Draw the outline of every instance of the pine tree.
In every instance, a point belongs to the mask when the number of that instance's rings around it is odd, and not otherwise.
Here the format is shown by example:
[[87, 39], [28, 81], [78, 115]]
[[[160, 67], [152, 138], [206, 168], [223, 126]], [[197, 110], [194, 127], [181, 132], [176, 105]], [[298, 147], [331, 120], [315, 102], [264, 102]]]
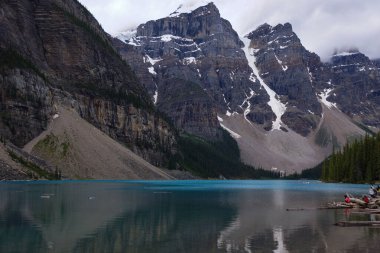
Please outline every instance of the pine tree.
[[322, 169], [322, 180], [327, 181], [328, 181], [328, 170], [327, 166], [328, 160], [324, 160], [323, 162]]
[[341, 151], [335, 152], [327, 159], [323, 162], [322, 171], [322, 179], [328, 181], [336, 181], [353, 182], [353, 183], [366, 181], [369, 182], [380, 180], [380, 133], [374, 137], [366, 136], [360, 141], [355, 140], [353, 143], [345, 145]]

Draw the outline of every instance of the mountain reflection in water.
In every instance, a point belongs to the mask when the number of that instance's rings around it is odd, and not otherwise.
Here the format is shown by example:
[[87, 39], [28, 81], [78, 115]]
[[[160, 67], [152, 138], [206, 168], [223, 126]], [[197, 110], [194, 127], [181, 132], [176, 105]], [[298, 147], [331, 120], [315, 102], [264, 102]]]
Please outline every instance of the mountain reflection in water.
[[377, 245], [380, 238], [380, 230], [373, 228], [340, 228], [333, 225], [336, 221], [348, 219], [371, 219], [380, 220], [378, 216], [369, 217], [355, 214], [342, 210], [325, 210], [286, 212], [287, 207], [316, 207], [328, 201], [341, 200], [344, 193], [348, 192], [361, 194], [367, 192], [367, 186], [353, 185], [311, 183], [306, 185], [299, 181], [127, 181], [78, 181], [74, 182], [0, 183], [0, 252], [119, 252], [241, 252], [357, 252], [365, 249], [368, 252], [377, 252]]

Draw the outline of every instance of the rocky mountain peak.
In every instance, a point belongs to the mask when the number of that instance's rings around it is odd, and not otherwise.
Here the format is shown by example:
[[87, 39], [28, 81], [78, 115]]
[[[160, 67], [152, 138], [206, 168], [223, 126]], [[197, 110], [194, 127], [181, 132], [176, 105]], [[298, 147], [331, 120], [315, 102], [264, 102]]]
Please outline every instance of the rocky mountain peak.
[[220, 15], [219, 11], [215, 4], [212, 2], [202, 1], [203, 5], [199, 7], [197, 7], [192, 3], [186, 3], [179, 5], [179, 7], [173, 12], [168, 16], [171, 17], [178, 17], [186, 15], [184, 14], [194, 13], [194, 14], [199, 16], [208, 15]]
[[279, 24], [274, 27], [266, 23], [264, 23], [251, 32], [248, 37], [254, 36], [252, 37], [258, 37], [262, 36], [263, 37], [268, 35], [269, 34], [282, 32], [287, 33], [291, 33], [293, 32], [291, 23]]
[[196, 39], [198, 44], [199, 43], [203, 42], [209, 38], [209, 36], [216, 36], [221, 33], [232, 33], [237, 38], [236, 43], [242, 44], [238, 37], [237, 33], [233, 29], [230, 23], [221, 17], [218, 9], [213, 2], [195, 9], [191, 7], [183, 5], [179, 7], [176, 11], [170, 14], [170, 16], [156, 20], [153, 20], [141, 25], [137, 28], [136, 37], [144, 36], [147, 37], [157, 37], [165, 35], [171, 35], [184, 38]]
[[[218, 134], [219, 123], [217, 119], [217, 112], [230, 115], [234, 113], [244, 114], [247, 120], [258, 123], [269, 129], [273, 114], [267, 104], [268, 95], [261, 89], [260, 85], [248, 65], [245, 54], [242, 49], [243, 43], [228, 21], [222, 18], [215, 4], [209, 3], [190, 12], [179, 13], [184, 10], [183, 6], [167, 17], [142, 24], [137, 29], [136, 35], [128, 40], [124, 40], [127, 45], [118, 49], [124, 58], [129, 60], [135, 70], [145, 69], [140, 77], [159, 108], [170, 116], [177, 126], [191, 133], [208, 138], [212, 138]], [[184, 93], [185, 91], [189, 94], [183, 94], [184, 100], [180, 101], [176, 98], [179, 92]], [[132, 56], [133, 52], [137, 52], [141, 55], [136, 54]], [[147, 76], [151, 76], [149, 81]]]
[[369, 65], [373, 64], [371, 60], [365, 55], [355, 48], [354, 50], [350, 50], [334, 54], [331, 59], [332, 65], [337, 67], [341, 66], [356, 65]]
[[331, 65], [332, 79], [335, 86], [334, 95], [329, 98], [337, 103], [342, 111], [358, 122], [362, 122], [365, 126], [375, 127], [379, 128], [380, 124], [380, 74], [378, 62], [371, 60], [365, 55], [356, 49], [337, 53], [334, 54], [331, 59]]
[[219, 10], [216, 5], [212, 2], [211, 2], [204, 6], [202, 6], [193, 11], [194, 14], [197, 15], [205, 15], [209, 14], [212, 15], [216, 15], [220, 16], [220, 14]]
[[284, 105], [286, 105], [286, 110], [281, 119], [288, 127], [304, 136], [308, 135], [312, 129], [316, 128], [322, 110], [317, 98], [314, 83], [312, 70], [315, 69], [319, 58], [305, 49], [297, 35], [293, 32], [292, 27], [289, 23], [277, 25], [273, 27], [268, 24], [261, 25], [247, 36], [251, 41], [251, 46], [255, 52], [255, 64], [263, 81], [279, 98]]
[[293, 32], [292, 28], [291, 23], [279, 24], [274, 27], [270, 25], [265, 23], [249, 34], [247, 37], [252, 40], [255, 44], [254, 48], [260, 48], [269, 45], [273, 47], [280, 47], [281, 50], [291, 44], [296, 45], [302, 46], [300, 41], [296, 34]]

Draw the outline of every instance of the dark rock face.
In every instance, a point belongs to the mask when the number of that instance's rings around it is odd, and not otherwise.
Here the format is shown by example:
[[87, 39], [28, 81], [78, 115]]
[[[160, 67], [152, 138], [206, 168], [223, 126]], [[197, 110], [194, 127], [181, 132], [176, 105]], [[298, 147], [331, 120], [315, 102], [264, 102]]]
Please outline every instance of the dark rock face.
[[[217, 112], [223, 113], [232, 112], [244, 113], [247, 119], [270, 129], [274, 115], [267, 103], [269, 98], [252, 72], [242, 49], [244, 45], [228, 21], [221, 18], [218, 10], [214, 4], [210, 3], [189, 13], [175, 14], [168, 17], [140, 25], [132, 36], [120, 37], [126, 44], [114, 43], [123, 57], [131, 62], [132, 66], [152, 97], [159, 95], [154, 99], [158, 108], [169, 115], [176, 126], [189, 132], [210, 139], [218, 138], [220, 134], [218, 130]], [[146, 78], [149, 71], [151, 78]]]
[[7, 180], [27, 180], [31, 178], [29, 176], [24, 173], [13, 168], [8, 164], [0, 159], [0, 181]]
[[0, 87], [2, 116], [1, 123], [2, 134], [16, 144], [22, 146], [40, 133], [54, 113], [54, 102], [73, 99], [71, 103], [85, 119], [119, 141], [144, 154], [161, 153], [172, 148], [175, 142], [174, 133], [170, 126], [154, 110], [150, 99], [128, 65], [120, 57], [113, 47], [109, 37], [88, 11], [75, 0], [16, 0], [0, 1], [0, 7], [3, 12], [0, 29], [0, 47], [2, 55], [7, 55], [6, 60], [0, 60]]
[[265, 23], [247, 36], [251, 41], [251, 46], [255, 51], [256, 65], [260, 72], [260, 76], [265, 82], [280, 98], [287, 108], [281, 119], [290, 128], [304, 136], [308, 135], [317, 125], [321, 115], [322, 109], [316, 95], [316, 86], [313, 73], [319, 70], [322, 66], [318, 56], [306, 50], [302, 45], [297, 35], [293, 32], [290, 23], [273, 27]]
[[342, 111], [357, 121], [369, 126], [380, 128], [380, 80], [379, 61], [372, 61], [362, 53], [355, 51], [346, 52], [334, 55], [331, 59], [331, 70], [333, 78], [334, 89], [331, 93], [329, 100], [335, 102]]
[[22, 146], [28, 141], [41, 133], [45, 128], [53, 109], [51, 105], [53, 96], [50, 90], [43, 79], [31, 70], [25, 69], [9, 69], [0, 73], [0, 95], [1, 99], [0, 106], [1, 113], [0, 124], [0, 135], [10, 139], [17, 145]]
[[[377, 94], [376, 85], [380, 61], [367, 62], [368, 68], [371, 72], [363, 72], [358, 76], [348, 69], [342, 70], [334, 65], [350, 65], [345, 62], [328, 64], [322, 63], [319, 56], [305, 49], [289, 23], [273, 27], [267, 24], [262, 25], [248, 35], [260, 77], [255, 76], [242, 49], [245, 46], [228, 21], [223, 19], [215, 5], [211, 3], [188, 13], [181, 13], [180, 9], [168, 17], [142, 24], [134, 31], [118, 37], [123, 43], [116, 39], [113, 41], [120, 54], [131, 63], [133, 69], [144, 85], [152, 99], [160, 110], [168, 114], [178, 128], [211, 139], [218, 136], [216, 113], [239, 113], [244, 115], [246, 119], [260, 125], [267, 130], [273, 129], [273, 123], [276, 119], [275, 108], [269, 106], [270, 97], [258, 80], [262, 79], [275, 93], [275, 98], [287, 107], [281, 118], [283, 131], [287, 127], [302, 135], [306, 136], [316, 129], [322, 116], [322, 102], [333, 103], [344, 112], [367, 125], [376, 126], [378, 117], [376, 112]], [[365, 87], [356, 95], [353, 83], [357, 83], [359, 78]], [[360, 105], [363, 99], [371, 104], [367, 106]], [[371, 116], [357, 116], [360, 112]], [[357, 58], [354, 64], [365, 60]], [[350, 99], [346, 96], [355, 96], [355, 99]], [[184, 92], [188, 93], [187, 98]]]

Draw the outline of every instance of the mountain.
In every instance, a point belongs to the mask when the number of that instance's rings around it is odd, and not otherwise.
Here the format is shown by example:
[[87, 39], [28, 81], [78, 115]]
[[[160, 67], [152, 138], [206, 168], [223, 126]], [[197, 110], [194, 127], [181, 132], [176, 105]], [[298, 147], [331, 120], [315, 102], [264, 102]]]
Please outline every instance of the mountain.
[[164, 18], [146, 23], [139, 26], [136, 31], [122, 34], [118, 37], [126, 43], [122, 44], [116, 40], [115, 44], [123, 58], [130, 61], [133, 68], [150, 94], [158, 109], [166, 113], [173, 121], [176, 126], [190, 133], [210, 139], [216, 139], [220, 138], [219, 124], [217, 118], [217, 113], [229, 114], [236, 113], [244, 114], [248, 120], [262, 125], [270, 130], [272, 120], [275, 116], [267, 104], [269, 97], [262, 88], [249, 66], [243, 50], [243, 43], [228, 21], [222, 18], [217, 8], [212, 2], [207, 5], [196, 9], [189, 13], [176, 13]]
[[281, 113], [277, 113], [278, 119], [282, 121], [283, 126], [286, 126], [303, 136], [307, 136], [311, 131], [315, 130], [321, 117], [322, 107], [317, 98], [314, 83], [312, 71], [321, 64], [318, 56], [307, 51], [302, 45], [297, 35], [293, 32], [292, 27], [288, 22], [286, 24], [273, 27], [267, 24], [261, 26], [246, 36], [250, 40], [245, 44], [250, 46], [251, 52], [249, 57], [253, 59], [258, 71], [257, 75], [262, 79], [262, 83], [269, 87], [276, 95], [278, 102], [282, 107]]
[[[107, 34], [92, 15], [76, 0], [6, 0], [0, 2], [1, 11], [0, 42], [0, 137], [8, 143], [2, 149], [12, 148], [20, 156], [13, 159], [26, 162], [30, 158], [41, 162], [43, 168], [50, 170], [47, 176], [52, 177], [55, 172], [69, 178], [171, 178], [170, 173], [159, 168], [185, 169], [206, 177], [217, 177], [224, 174], [235, 178], [256, 175], [257, 171], [241, 162], [256, 167], [291, 172], [313, 167], [318, 164], [335, 149], [370, 132], [376, 132], [379, 127], [379, 60], [372, 60], [357, 51], [336, 53], [328, 63], [322, 62], [318, 56], [305, 48], [289, 23], [272, 26], [264, 24], [246, 35], [238, 34], [213, 3], [191, 10], [184, 10], [182, 6], [166, 17], [141, 24], [134, 30], [127, 31], [114, 38]], [[13, 178], [23, 177], [30, 172], [33, 177], [41, 177], [41, 168], [17, 168], [6, 153], [0, 160], [0, 166]], [[17, 170], [16, 176], [9, 172], [10, 168]]]
[[290, 172], [312, 167], [319, 163], [336, 148], [342, 147], [346, 142], [364, 135], [366, 123], [356, 119], [346, 111], [343, 97], [340, 103], [332, 98], [333, 90], [338, 89], [337, 75], [331, 63], [323, 63], [318, 55], [307, 50], [302, 44], [289, 23], [272, 26], [264, 24], [245, 36], [236, 33], [229, 22], [221, 17], [217, 8], [212, 2], [193, 10], [182, 13], [180, 8], [167, 17], [142, 24], [135, 29], [121, 33], [112, 41], [124, 59], [130, 62], [131, 66], [146, 88], [157, 108], [167, 114], [177, 128], [209, 140], [216, 140], [220, 138], [219, 125], [230, 133], [239, 145], [242, 161], [248, 164], [268, 169], [277, 168]]
[[357, 122], [360, 122], [362, 125], [379, 129], [380, 125], [380, 74], [378, 62], [370, 60], [368, 57], [356, 50], [352, 50], [347, 52], [338, 53], [332, 56], [330, 66], [332, 73], [333, 90], [331, 90], [329, 98], [331, 101], [336, 103], [339, 108]]
[[[129, 148], [155, 165], [164, 165], [168, 160], [168, 156], [175, 148], [175, 131], [155, 109], [145, 90], [127, 63], [123, 61], [112, 45], [110, 36], [106, 34], [92, 15], [76, 0], [8, 0], [0, 2], [2, 13], [0, 35], [0, 106], [1, 110], [0, 131], [2, 138], [22, 147], [46, 130], [55, 115], [59, 115], [58, 108], [63, 107], [73, 109], [84, 119], [124, 146]], [[81, 177], [92, 178], [91, 167], [78, 163], [77, 168]], [[59, 168], [65, 176], [73, 178], [77, 176], [51, 158], [47, 160]], [[113, 174], [115, 167], [105, 170], [101, 178], [106, 178]], [[75, 139], [83, 137], [74, 135]], [[72, 131], [69, 127], [66, 131]], [[94, 147], [86, 147], [90, 150]]]

